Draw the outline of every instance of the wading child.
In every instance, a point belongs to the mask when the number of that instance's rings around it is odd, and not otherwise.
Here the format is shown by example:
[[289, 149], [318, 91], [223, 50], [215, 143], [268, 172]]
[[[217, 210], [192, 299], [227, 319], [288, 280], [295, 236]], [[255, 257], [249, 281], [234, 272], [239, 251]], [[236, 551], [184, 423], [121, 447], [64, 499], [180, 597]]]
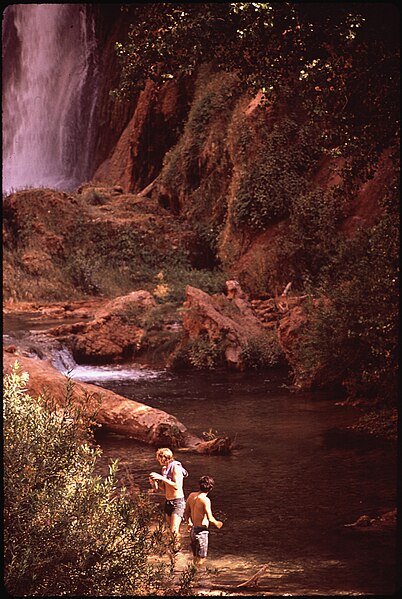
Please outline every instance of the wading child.
[[195, 566], [199, 566], [205, 561], [208, 552], [209, 522], [213, 523], [219, 529], [223, 526], [223, 522], [215, 519], [211, 510], [211, 501], [207, 495], [213, 488], [215, 483], [212, 477], [206, 476], [202, 476], [199, 481], [200, 492], [191, 492], [187, 499], [184, 517], [190, 527], [190, 539], [193, 555], [193, 559]]
[[166, 521], [174, 537], [175, 547], [176, 551], [180, 549], [179, 536], [179, 528], [184, 515], [185, 505], [185, 501], [183, 487], [183, 479], [188, 476], [188, 473], [179, 461], [175, 460], [172, 451], [168, 448], [159, 448], [156, 453], [156, 458], [162, 467], [162, 474], [151, 472], [149, 479], [152, 487], [156, 492], [159, 487], [165, 492], [165, 505], [164, 510]]

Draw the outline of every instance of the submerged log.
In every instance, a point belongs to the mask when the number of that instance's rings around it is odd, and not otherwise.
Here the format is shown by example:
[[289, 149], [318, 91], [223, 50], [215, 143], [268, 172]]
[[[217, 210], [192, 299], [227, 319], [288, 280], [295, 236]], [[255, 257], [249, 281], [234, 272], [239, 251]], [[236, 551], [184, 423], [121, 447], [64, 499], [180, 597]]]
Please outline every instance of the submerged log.
[[[218, 454], [230, 446], [230, 441], [215, 439], [213, 443], [204, 441], [192, 433], [174, 416], [163, 411], [126, 398], [111, 391], [92, 384], [73, 381], [73, 393], [80, 400], [90, 397], [100, 403], [94, 420], [106, 430], [123, 435], [154, 446], [168, 446], [174, 448], [184, 447], [197, 453]], [[3, 373], [10, 373], [17, 359], [23, 372], [27, 372], [29, 376], [27, 391], [33, 398], [45, 393], [53, 398], [57, 405], [63, 405], [66, 395], [68, 378], [53, 367], [47, 360], [33, 359], [13, 353], [3, 352]]]
[[217, 437], [211, 440], [198, 442], [195, 446], [188, 447], [179, 449], [182, 451], [191, 451], [199, 454], [210, 455], [225, 455], [230, 454], [233, 448], [233, 442], [231, 438], [227, 436], [222, 437]]

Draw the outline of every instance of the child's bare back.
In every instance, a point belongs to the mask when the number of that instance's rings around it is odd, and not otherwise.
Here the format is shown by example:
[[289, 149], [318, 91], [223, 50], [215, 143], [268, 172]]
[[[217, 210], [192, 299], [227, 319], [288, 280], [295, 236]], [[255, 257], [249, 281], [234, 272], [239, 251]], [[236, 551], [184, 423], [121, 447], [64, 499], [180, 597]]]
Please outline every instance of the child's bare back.
[[194, 526], [209, 526], [209, 519], [207, 513], [208, 507], [210, 510], [211, 504], [209, 498], [205, 496], [205, 493], [197, 492], [192, 492], [187, 499], [191, 515], [191, 520]]
[[209, 491], [213, 489], [214, 485], [214, 481], [212, 477], [204, 476], [199, 481], [200, 491], [190, 493], [187, 499], [184, 516], [189, 526], [190, 540], [194, 558], [194, 564], [198, 567], [204, 560], [207, 556], [208, 548], [209, 522], [213, 523], [217, 528], [221, 528], [224, 524], [215, 518], [212, 513], [210, 500], [207, 496]]

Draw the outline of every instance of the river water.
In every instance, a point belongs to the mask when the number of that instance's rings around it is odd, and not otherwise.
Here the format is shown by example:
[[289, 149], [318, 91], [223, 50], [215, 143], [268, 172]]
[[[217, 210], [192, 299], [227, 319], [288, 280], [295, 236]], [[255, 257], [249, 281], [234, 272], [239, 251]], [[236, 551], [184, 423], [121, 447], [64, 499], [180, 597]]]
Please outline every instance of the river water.
[[[346, 528], [344, 524], [351, 523], [364, 514], [375, 517], [396, 507], [396, 449], [394, 445], [352, 433], [346, 428], [355, 422], [359, 413], [353, 408], [338, 405], [330, 393], [294, 394], [284, 384], [284, 375], [277, 373], [251, 374], [229, 373], [173, 373], [166, 371], [131, 372], [83, 367], [75, 375], [83, 380], [95, 382], [125, 396], [172, 413], [192, 431], [199, 435], [210, 430], [236, 438], [236, 449], [231, 456], [205, 456], [176, 453], [189, 472], [184, 491], [198, 490], [198, 478], [206, 473], [215, 479], [215, 487], [210, 495], [213, 510], [225, 523], [221, 530], [211, 527], [208, 565], [217, 572], [209, 576], [213, 584], [235, 585], [245, 580], [266, 563], [268, 569], [260, 581], [259, 592], [281, 595], [386, 594], [395, 591], [396, 547], [396, 529]], [[160, 468], [154, 459], [155, 449], [116, 435], [106, 435], [101, 440], [105, 460], [118, 458], [144, 492], [148, 489], [148, 472]], [[183, 554], [189, 561], [188, 547]], [[184, 524], [182, 533], [186, 540]]]
[[[191, 431], [201, 436], [203, 432], [213, 431], [236, 439], [236, 448], [230, 456], [204, 456], [188, 453], [175, 453], [190, 473], [185, 483], [185, 494], [198, 489], [198, 478], [206, 473], [215, 479], [215, 487], [210, 495], [215, 516], [225, 521], [221, 530], [211, 526], [206, 587], [228, 588], [246, 580], [263, 565], [268, 566], [260, 581], [258, 592], [270, 595], [372, 595], [393, 594], [396, 589], [396, 531], [393, 525], [382, 529], [344, 527], [364, 514], [374, 517], [397, 507], [397, 449], [395, 444], [348, 431], [360, 414], [355, 408], [339, 405], [330, 393], [292, 393], [286, 385], [286, 375], [275, 371], [262, 373], [193, 372], [173, 373], [169, 371], [123, 367], [97, 367], [79, 366], [70, 374], [73, 378], [98, 384], [124, 396], [164, 410], [174, 415]], [[119, 458], [123, 472], [127, 470], [143, 491], [149, 489], [148, 472], [160, 469], [154, 457], [156, 449], [118, 435], [104, 434], [98, 438], [103, 451], [99, 467], [105, 474], [109, 460]], [[190, 560], [186, 529], [182, 525], [183, 552], [179, 554], [178, 567], [183, 569]]]

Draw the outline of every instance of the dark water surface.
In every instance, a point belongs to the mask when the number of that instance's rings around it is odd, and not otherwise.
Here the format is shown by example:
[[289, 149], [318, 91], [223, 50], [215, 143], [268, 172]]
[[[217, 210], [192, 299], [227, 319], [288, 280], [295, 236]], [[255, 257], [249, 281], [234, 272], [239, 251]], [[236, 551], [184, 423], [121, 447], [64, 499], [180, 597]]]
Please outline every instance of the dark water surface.
[[[269, 567], [260, 581], [258, 592], [275, 595], [374, 595], [393, 594], [396, 590], [396, 528], [345, 528], [344, 524], [351, 523], [364, 514], [374, 517], [397, 507], [397, 449], [395, 444], [353, 433], [346, 428], [356, 421], [360, 413], [354, 408], [338, 405], [330, 392], [294, 394], [284, 385], [285, 377], [279, 373], [252, 374], [230, 373], [172, 373], [167, 371], [124, 367], [99, 367], [77, 366], [71, 374], [73, 378], [95, 383], [128, 397], [173, 414], [191, 431], [199, 435], [210, 430], [236, 439], [236, 448], [231, 456], [204, 456], [187, 453], [175, 453], [189, 471], [185, 484], [185, 494], [198, 489], [198, 478], [206, 473], [215, 479], [216, 486], [210, 495], [214, 514], [225, 522], [221, 531], [211, 526], [208, 564], [210, 571], [206, 586], [235, 585], [246, 580], [264, 564]], [[122, 472], [128, 471], [143, 491], [149, 490], [148, 472], [159, 469], [153, 448], [118, 435], [103, 434], [99, 441], [104, 451], [98, 468], [105, 474], [111, 459], [119, 458]], [[16, 317], [7, 314], [3, 323], [4, 342], [16, 341], [19, 345], [27, 330], [39, 332], [55, 324], [54, 320], [27, 314]], [[188, 548], [186, 527], [182, 525], [183, 547], [177, 562], [182, 570], [191, 559]], [[162, 497], [151, 496], [162, 505]]]
[[[215, 516], [224, 519], [224, 527], [219, 531], [211, 525], [208, 566], [218, 569], [216, 580], [230, 585], [245, 580], [264, 564], [268, 565], [267, 573], [261, 578], [259, 590], [277, 595], [392, 594], [396, 588], [396, 532], [394, 526], [381, 530], [343, 527], [364, 514], [375, 517], [396, 507], [396, 445], [360, 436], [345, 429], [359, 417], [356, 409], [337, 405], [330, 393], [293, 394], [283, 384], [283, 377], [274, 374], [200, 373], [173, 374], [163, 371], [150, 378], [130, 379], [126, 371], [123, 379], [102, 377], [101, 385], [125, 396], [172, 413], [192, 431], [199, 435], [210, 430], [236, 438], [237, 448], [231, 456], [204, 456], [176, 453], [190, 473], [185, 486], [185, 493], [198, 489], [198, 478], [204, 474], [212, 475], [217, 484], [210, 495]], [[160, 469], [154, 458], [154, 449], [115, 435], [103, 437], [104, 460], [119, 458], [143, 490], [148, 490], [148, 472]], [[96, 371], [92, 380], [89, 369], [85, 378], [96, 383]]]

